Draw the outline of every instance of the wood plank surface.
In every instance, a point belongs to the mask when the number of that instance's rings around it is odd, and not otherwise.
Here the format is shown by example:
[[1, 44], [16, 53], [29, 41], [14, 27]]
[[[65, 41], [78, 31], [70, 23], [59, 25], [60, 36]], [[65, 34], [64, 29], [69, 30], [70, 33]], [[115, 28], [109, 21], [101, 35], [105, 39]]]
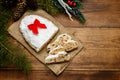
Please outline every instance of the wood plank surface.
[[[48, 71], [32, 71], [29, 75], [23, 74], [19, 71], [0, 71], [0, 80], [120, 80], [120, 72], [106, 71], [64, 71], [64, 73], [59, 76], [55, 76], [55, 75]], [[11, 73], [13, 74], [10, 74]]]
[[[81, 53], [80, 53], [73, 59], [71, 63], [65, 71], [58, 77], [57, 77], [49, 70], [35, 58], [27, 51], [26, 52], [26, 53], [31, 61], [32, 61], [32, 64], [33, 68], [29, 75], [26, 75], [22, 73], [15, 68], [13, 67], [9, 68], [1, 69], [1, 75], [5, 76], [12, 72], [14, 73], [10, 75], [5, 78], [5, 80], [7, 80], [7, 78], [10, 78], [12, 80], [20, 80], [18, 79], [26, 80], [24, 79], [33, 80], [41, 80], [39, 79], [47, 80], [51, 79], [55, 80], [59, 79], [60, 80], [67, 80], [70, 78], [71, 80], [73, 79], [80, 80], [78, 79], [89, 80], [96, 80], [98, 77], [98, 80], [109, 80], [111, 77], [111, 80], [119, 80], [120, 78], [119, 76], [120, 72], [118, 72], [120, 70], [120, 57], [119, 53], [120, 49], [120, 29], [118, 28], [80, 28], [69, 28], [69, 29], [75, 37], [79, 39], [84, 45], [84, 48]], [[16, 46], [20, 46], [24, 49], [21, 45], [14, 41]], [[20, 79], [18, 75], [22, 76]], [[47, 77], [47, 78], [45, 77], [46, 75]], [[3, 78], [4, 77], [0, 78], [3, 79]], [[109, 37], [108, 35], [109, 33]], [[116, 72], [114, 71], [118, 71]], [[71, 76], [73, 77], [70, 77]]]
[[[60, 23], [71, 31], [75, 36], [77, 38], [84, 44], [84, 49], [83, 49], [81, 54], [77, 55], [72, 61], [71, 63], [65, 71], [59, 76], [58, 77], [56, 76], [49, 70], [37, 60], [27, 51], [25, 51], [32, 63], [33, 68], [30, 74], [28, 75], [23, 74], [23, 73], [14, 67], [13, 66], [9, 66], [5, 68], [0, 68], [0, 80], [51, 80], [49, 79], [56, 80], [120, 80], [120, 34], [120, 0], [82, 0], [83, 2], [84, 8], [82, 11], [84, 14], [87, 20], [88, 21], [84, 24], [81, 24], [75, 17], [73, 22], [69, 20], [68, 16], [63, 14], [55, 15], [53, 15], [56, 20], [60, 22]], [[21, 48], [24, 49], [24, 48], [13, 39], [11, 37], [11, 40], [16, 46]], [[100, 70], [95, 70], [95, 68], [98, 69], [102, 69]], [[83, 69], [84, 66], [84, 71]], [[94, 65], [94, 69], [93, 67]], [[85, 69], [86, 67], [86, 71]]]
[[[72, 79], [77, 80], [120, 80], [120, 72], [106, 71], [66, 71], [62, 74], [59, 76], [58, 77], [53, 74], [49, 73], [51, 72], [45, 71], [32, 71], [29, 75], [23, 74], [19, 71], [0, 71], [0, 80], [51, 80], [49, 79], [56, 80], [74, 80]], [[11, 73], [13, 74], [10, 74]]]
[[[69, 66], [66, 70], [113, 70], [117, 71], [115, 70], [120, 70], [120, 59], [119, 61], [120, 57], [120, 53], [119, 55], [120, 47], [120, 29], [118, 28], [69, 28], [70, 32], [79, 40], [81, 41], [84, 46], [83, 50], [75, 57], [76, 58], [72, 60], [70, 65]], [[33, 70], [46, 70], [46, 68], [36, 59], [31, 55], [30, 54], [29, 52], [24, 49], [24, 47], [21, 48], [27, 52], [25, 52], [28, 56], [32, 62], [33, 66]], [[15, 45], [18, 46], [16, 45], [20, 46], [20, 44], [16, 42]], [[15, 40], [14, 41], [15, 43]], [[12, 70], [12, 67], [11, 68]], [[14, 67], [13, 68], [14, 70]]]

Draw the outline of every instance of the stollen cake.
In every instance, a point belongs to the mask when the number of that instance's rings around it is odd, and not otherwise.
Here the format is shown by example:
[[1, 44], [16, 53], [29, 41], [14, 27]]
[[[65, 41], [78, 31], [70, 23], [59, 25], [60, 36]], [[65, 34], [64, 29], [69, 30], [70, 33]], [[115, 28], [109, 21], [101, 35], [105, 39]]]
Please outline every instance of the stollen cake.
[[45, 45], [46, 44], [50, 41], [51, 37], [52, 39], [53, 37], [57, 32], [58, 31], [58, 27], [49, 20], [41, 16], [35, 15], [27, 15], [29, 16], [25, 16], [21, 21], [20, 26], [20, 31], [22, 34], [27, 43], [37, 52], [39, 52]]

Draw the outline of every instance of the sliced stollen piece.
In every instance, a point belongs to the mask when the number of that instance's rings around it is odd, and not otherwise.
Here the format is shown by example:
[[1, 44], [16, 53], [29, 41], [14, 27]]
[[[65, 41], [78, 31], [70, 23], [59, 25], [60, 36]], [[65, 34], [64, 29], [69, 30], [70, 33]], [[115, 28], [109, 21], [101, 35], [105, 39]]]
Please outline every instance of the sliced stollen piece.
[[73, 40], [69, 40], [66, 42], [65, 43], [63, 47], [66, 49], [64, 50], [68, 52], [73, 50], [77, 48], [78, 46], [78, 42]]
[[66, 43], [67, 41], [72, 39], [72, 37], [66, 33], [59, 35], [55, 41], [58, 42], [59, 45], [63, 45], [65, 41]]
[[67, 43], [67, 41], [72, 39], [73, 38], [66, 33], [63, 34], [59, 35], [53, 43], [48, 44], [47, 49], [48, 53], [49, 52], [53, 49], [59, 46], [63, 46], [66, 41]]
[[59, 46], [55, 48], [50, 51], [49, 54], [54, 55], [58, 53], [58, 52], [65, 51], [65, 48], [61, 46]]
[[70, 55], [66, 53], [68, 52], [63, 51], [62, 51], [58, 52], [58, 53], [54, 55], [50, 55], [45, 58], [45, 62], [46, 64], [55, 63], [65, 62], [70, 60]]
[[55, 48], [59, 46], [58, 42], [57, 41], [53, 41], [55, 42], [48, 44], [47, 49], [47, 51], [48, 53]]
[[20, 31], [23, 35], [24, 38], [31, 47], [37, 52], [38, 52], [43, 48], [45, 44], [47, 44], [52, 37], [57, 33], [58, 29], [59, 28], [55, 25], [49, 20], [43, 17], [36, 15], [27, 15], [29, 16], [25, 16], [22, 20], [20, 24]]
[[[58, 49], [59, 48], [58, 46], [62, 46], [65, 49], [65, 51], [71, 51], [75, 49], [78, 47], [78, 42], [74, 40], [72, 40], [72, 37], [66, 33], [65, 33], [58, 36], [55, 41], [53, 43], [48, 44], [47, 48], [48, 52], [53, 52], [57, 48]], [[58, 47], [58, 48], [57, 48]], [[60, 50], [60, 49], [59, 49]], [[53, 53], [52, 54], [53, 54]]]

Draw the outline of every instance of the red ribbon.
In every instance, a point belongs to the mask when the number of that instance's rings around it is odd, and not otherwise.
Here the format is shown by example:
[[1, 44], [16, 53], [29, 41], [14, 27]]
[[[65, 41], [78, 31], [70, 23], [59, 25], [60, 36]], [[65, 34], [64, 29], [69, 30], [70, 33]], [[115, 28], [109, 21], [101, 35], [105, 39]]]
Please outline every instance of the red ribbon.
[[37, 19], [36, 18], [33, 24], [29, 24], [28, 27], [30, 31], [31, 29], [33, 33], [37, 35], [39, 32], [38, 33], [38, 28], [46, 29], [47, 28], [45, 24], [39, 23], [41, 22]]

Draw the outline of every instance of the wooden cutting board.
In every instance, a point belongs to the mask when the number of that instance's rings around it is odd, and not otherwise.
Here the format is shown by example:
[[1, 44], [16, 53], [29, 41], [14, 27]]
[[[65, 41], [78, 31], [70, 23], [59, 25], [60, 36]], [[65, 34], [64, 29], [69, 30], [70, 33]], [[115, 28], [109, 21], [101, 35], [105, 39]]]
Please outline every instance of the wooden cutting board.
[[69, 30], [67, 30], [58, 22], [51, 16], [44, 11], [42, 10], [38, 10], [36, 11], [29, 11], [25, 13], [21, 19], [16, 22], [13, 23], [8, 29], [9, 34], [13, 37], [25, 47], [29, 52], [41, 62], [44, 64], [57, 75], [58, 75], [63, 72], [65, 68], [69, 65], [70, 62], [67, 62], [55, 64], [48, 64], [50, 65], [46, 64], [45, 63], [45, 57], [48, 55], [46, 47], [47, 47], [47, 45], [45, 46], [44, 47], [41, 51], [37, 53], [38, 52], [36, 52], [27, 44], [22, 35], [19, 29], [19, 26], [22, 19], [23, 18], [27, 15], [29, 15], [33, 14], [41, 16], [46, 18], [53, 22], [59, 29], [58, 33], [56, 34], [54, 38], [49, 42], [51, 42], [59, 35], [62, 33], [66, 33], [70, 34], [73, 38], [75, 40], [79, 42], [79, 46], [78, 49], [74, 50], [75, 51], [70, 52], [70, 54], [72, 58], [79, 52], [80, 52], [81, 48], [82, 50], [82, 45], [78, 40], [73, 37], [75, 36], [72, 36], [70, 32], [67, 31]]

